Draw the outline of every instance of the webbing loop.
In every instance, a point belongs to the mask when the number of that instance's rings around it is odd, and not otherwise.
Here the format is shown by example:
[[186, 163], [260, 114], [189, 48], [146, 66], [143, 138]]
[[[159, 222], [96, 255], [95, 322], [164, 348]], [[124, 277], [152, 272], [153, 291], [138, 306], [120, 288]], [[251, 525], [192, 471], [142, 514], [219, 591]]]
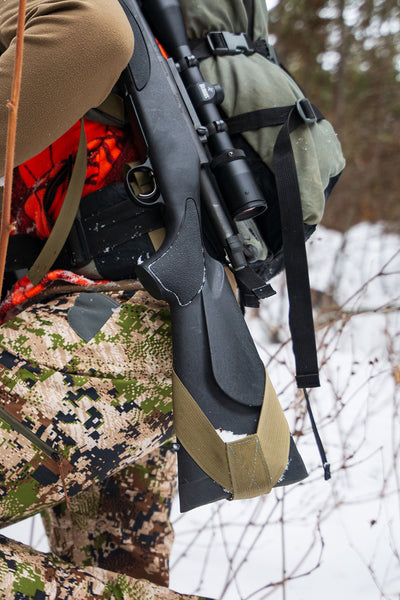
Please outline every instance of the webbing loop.
[[269, 493], [279, 480], [286, 468], [289, 455], [290, 441], [289, 427], [278, 399], [267, 373], [265, 373], [265, 392], [256, 434], [250, 435], [242, 439], [226, 443], [222, 440], [207, 417], [176, 374], [173, 372], [174, 429], [180, 442], [193, 459], [208, 476], [232, 493], [232, 499], [250, 498]]

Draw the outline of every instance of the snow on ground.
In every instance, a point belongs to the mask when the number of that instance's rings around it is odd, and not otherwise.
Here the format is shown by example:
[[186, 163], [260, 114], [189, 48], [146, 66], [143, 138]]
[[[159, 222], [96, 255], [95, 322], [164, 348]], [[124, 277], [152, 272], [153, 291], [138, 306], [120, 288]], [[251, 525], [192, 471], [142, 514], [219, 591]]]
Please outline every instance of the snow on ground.
[[[381, 225], [360, 224], [350, 230], [346, 236], [320, 227], [308, 244], [311, 284], [315, 292], [317, 338], [321, 371], [321, 387], [311, 392], [310, 399], [332, 470], [332, 480], [324, 482], [318, 453], [305, 411], [305, 403], [293, 382], [293, 356], [288, 342], [287, 307], [283, 275], [273, 282], [278, 294], [265, 302], [259, 312], [248, 314], [248, 323], [284, 408], [293, 433], [300, 432], [296, 442], [310, 474], [302, 483], [275, 491], [266, 497], [238, 502], [224, 501], [180, 515], [177, 501], [173, 509], [176, 537], [171, 559], [171, 588], [180, 591], [230, 600], [267, 598], [289, 600], [354, 600], [400, 600], [400, 477], [399, 460], [400, 438], [400, 298], [400, 237], [385, 233]], [[36, 519], [16, 525], [1, 531], [46, 551], [47, 547], [40, 521]]]

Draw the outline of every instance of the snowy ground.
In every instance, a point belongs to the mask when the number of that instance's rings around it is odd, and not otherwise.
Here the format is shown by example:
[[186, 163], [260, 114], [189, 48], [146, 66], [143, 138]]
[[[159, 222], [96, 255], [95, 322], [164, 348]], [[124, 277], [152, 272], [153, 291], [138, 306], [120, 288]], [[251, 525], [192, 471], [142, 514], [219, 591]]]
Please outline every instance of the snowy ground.
[[[311, 392], [311, 401], [332, 469], [332, 479], [325, 483], [303, 400], [293, 384], [293, 361], [286, 324], [287, 312], [283, 277], [274, 282], [277, 295], [265, 303], [258, 313], [248, 314], [248, 323], [288, 417], [292, 432], [300, 432], [296, 442], [311, 475], [303, 483], [274, 492], [270, 496], [243, 502], [222, 502], [181, 515], [174, 506], [176, 538], [173, 550], [171, 587], [179, 591], [230, 600], [267, 598], [289, 600], [354, 600], [400, 600], [400, 473], [399, 460], [400, 438], [400, 238], [385, 233], [380, 225], [360, 224], [349, 231], [346, 236], [320, 228], [308, 244], [311, 284], [315, 292], [317, 334], [322, 387]], [[40, 521], [36, 518], [32, 532], [32, 520], [1, 531], [43, 549], [47, 548]]]

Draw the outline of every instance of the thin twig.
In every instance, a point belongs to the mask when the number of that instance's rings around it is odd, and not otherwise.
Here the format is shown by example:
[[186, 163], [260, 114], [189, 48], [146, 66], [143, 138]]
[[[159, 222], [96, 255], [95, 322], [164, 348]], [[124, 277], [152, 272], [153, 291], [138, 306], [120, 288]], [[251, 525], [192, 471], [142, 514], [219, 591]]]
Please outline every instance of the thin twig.
[[285, 489], [283, 486], [282, 490], [281, 503], [281, 516], [280, 520], [281, 536], [282, 565], [282, 600], [286, 600], [286, 555], [285, 532], [285, 516], [284, 512], [285, 506]]
[[8, 244], [8, 240], [11, 229], [10, 219], [11, 215], [11, 206], [13, 175], [17, 121], [18, 108], [20, 95], [21, 80], [23, 57], [24, 29], [26, 6], [26, 0], [19, 0], [18, 18], [16, 40], [16, 50], [14, 70], [11, 99], [7, 103], [9, 112], [5, 164], [3, 201], [0, 231], [0, 291], [2, 288]]

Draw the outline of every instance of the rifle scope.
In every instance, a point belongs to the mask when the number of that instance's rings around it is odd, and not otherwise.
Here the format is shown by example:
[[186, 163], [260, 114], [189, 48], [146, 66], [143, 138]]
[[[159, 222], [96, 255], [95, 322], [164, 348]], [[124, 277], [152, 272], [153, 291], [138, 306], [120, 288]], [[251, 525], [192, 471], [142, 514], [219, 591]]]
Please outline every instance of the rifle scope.
[[239, 221], [256, 217], [267, 208], [265, 199], [254, 179], [243, 151], [235, 148], [228, 133], [226, 124], [222, 118], [217, 105], [223, 101], [223, 92], [222, 87], [205, 82], [199, 69], [197, 60], [191, 51], [186, 33], [182, 11], [178, 0], [143, 0], [142, 9], [155, 35], [166, 51], [178, 65], [182, 81], [195, 108], [201, 123], [208, 133], [208, 145], [212, 158], [210, 165], [216, 178], [226, 205], [235, 221]]

